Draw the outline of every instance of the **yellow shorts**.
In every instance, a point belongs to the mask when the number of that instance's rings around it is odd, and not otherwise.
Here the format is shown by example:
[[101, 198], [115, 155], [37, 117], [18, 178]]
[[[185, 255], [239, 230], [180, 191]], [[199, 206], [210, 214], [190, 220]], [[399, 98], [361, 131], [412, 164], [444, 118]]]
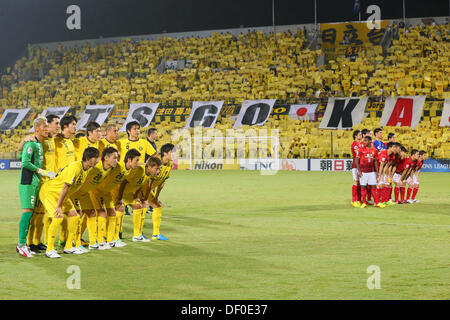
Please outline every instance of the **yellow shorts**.
[[92, 202], [94, 209], [98, 211], [99, 210], [104, 209], [102, 210], [110, 209], [114, 209], [115, 205], [113, 199], [112, 194], [107, 192], [92, 191], [90, 194]]
[[36, 213], [41, 213], [45, 212], [45, 210], [42, 204], [42, 203], [39, 198], [38, 199], [35, 206], [34, 211]]
[[76, 207], [80, 210], [85, 210], [87, 211], [94, 210], [94, 206], [89, 193], [85, 193], [81, 194], [75, 194], [73, 197]]
[[[135, 198], [136, 190], [129, 190], [125, 189], [122, 198], [123, 203], [126, 207], [126, 205], [131, 205], [135, 203]], [[119, 188], [118, 188], [111, 190], [111, 193], [110, 193], [113, 199], [117, 199], [118, 198]], [[139, 197], [139, 192], [138, 195]]]
[[[41, 189], [39, 195], [39, 197], [45, 212], [49, 218], [53, 218], [55, 213], [57, 204], [59, 197], [59, 193], [53, 192], [45, 192], [45, 189]], [[76, 211], [76, 208], [74, 204], [73, 199], [69, 198], [66, 198], [63, 203], [62, 209], [63, 213], [67, 213], [71, 211]]]
[[[148, 191], [148, 186], [146, 185], [140, 189], [138, 193], [139, 198], [143, 199], [145, 195]], [[153, 189], [149, 194], [147, 201], [150, 202], [154, 199], [155, 199], [155, 193]]]

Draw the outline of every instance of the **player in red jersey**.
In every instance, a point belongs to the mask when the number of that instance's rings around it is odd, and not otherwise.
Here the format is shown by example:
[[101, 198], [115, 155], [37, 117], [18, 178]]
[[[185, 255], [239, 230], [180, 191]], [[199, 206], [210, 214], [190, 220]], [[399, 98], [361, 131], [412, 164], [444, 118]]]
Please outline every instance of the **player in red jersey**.
[[377, 175], [377, 180], [378, 184], [377, 186], [381, 203], [388, 204], [389, 199], [386, 200], [388, 194], [389, 186], [387, 171], [392, 160], [392, 156], [394, 153], [394, 143], [388, 143], [387, 148], [379, 151], [378, 158], [379, 163]]
[[354, 141], [352, 143], [351, 147], [352, 159], [353, 157], [352, 168], [353, 181], [352, 190], [352, 200], [351, 204], [355, 207], [359, 207], [361, 204], [361, 188], [359, 182], [359, 178], [358, 173], [356, 167], [356, 153], [359, 148], [363, 148], [364, 146], [363, 142], [362, 141], [362, 135], [360, 130], [355, 130], [353, 133], [353, 137]]
[[378, 161], [378, 151], [374, 148], [372, 144], [372, 140], [370, 136], [366, 136], [362, 139], [366, 147], [357, 150], [356, 159], [356, 164], [358, 172], [358, 176], [360, 177], [361, 193], [363, 204], [359, 207], [364, 209], [367, 205], [367, 186], [371, 186], [375, 205], [384, 209], [385, 205], [379, 202], [378, 191], [376, 187], [377, 183]]
[[400, 151], [401, 146], [399, 143], [389, 142], [386, 150], [382, 150], [379, 154], [379, 163], [378, 182], [381, 187], [380, 196], [381, 200], [380, 201], [388, 205], [394, 204], [394, 202], [390, 200], [392, 191], [392, 187], [391, 185], [394, 172], [394, 168], [395, 162]]
[[[361, 130], [362, 138], [368, 136], [372, 139], [372, 131], [366, 128], [365, 128]], [[371, 187], [369, 184], [366, 189], [367, 193], [367, 201], [370, 201], [371, 199], [372, 192], [371, 191]], [[374, 149], [375, 147], [372, 140], [372, 146]], [[371, 204], [370, 202], [369, 204]]]
[[[406, 201], [409, 203], [416, 203], [420, 201], [416, 199], [415, 200], [416, 194], [417, 195], [420, 183], [419, 182], [419, 175], [423, 165], [423, 163], [426, 158], [426, 151], [422, 150], [418, 152], [418, 155], [413, 171], [407, 180], [408, 186]], [[412, 196], [410, 200], [410, 198], [412, 192]]]
[[[397, 163], [394, 176], [393, 174], [393, 180], [395, 184], [394, 195], [395, 193], [395, 202], [399, 204], [405, 204], [405, 189], [407, 173], [411, 165], [411, 158], [407, 156], [407, 152], [408, 152], [406, 148], [402, 146], [400, 154], [400, 158], [397, 159]], [[400, 201], [399, 198], [399, 192], [400, 194]]]

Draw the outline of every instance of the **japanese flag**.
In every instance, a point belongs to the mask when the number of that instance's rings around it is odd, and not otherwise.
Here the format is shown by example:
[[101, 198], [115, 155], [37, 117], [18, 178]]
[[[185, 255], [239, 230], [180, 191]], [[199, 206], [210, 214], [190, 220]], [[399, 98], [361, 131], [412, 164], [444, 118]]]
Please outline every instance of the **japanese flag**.
[[307, 120], [312, 121], [315, 119], [315, 112], [317, 108], [318, 104], [300, 104], [298, 105], [291, 105], [290, 108], [289, 115], [289, 119]]

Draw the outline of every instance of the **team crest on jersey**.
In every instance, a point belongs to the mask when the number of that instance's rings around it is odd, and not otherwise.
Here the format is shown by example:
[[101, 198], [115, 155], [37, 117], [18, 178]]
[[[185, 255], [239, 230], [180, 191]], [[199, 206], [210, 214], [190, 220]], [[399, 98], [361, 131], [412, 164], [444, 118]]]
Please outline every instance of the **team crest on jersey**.
[[94, 180], [94, 184], [98, 184], [102, 176], [102, 175], [103, 174], [99, 173], [94, 177], [93, 182]]
[[82, 180], [83, 176], [84, 175], [79, 175], [77, 178], [76, 182], [74, 183], [79, 184], [81, 184], [83, 179]]
[[117, 183], [121, 182], [125, 174], [125, 172], [121, 172], [120, 174], [116, 175], [115, 180], [116, 184]]
[[32, 154], [33, 152], [33, 151], [32, 147], [28, 147], [27, 152], [28, 154]]

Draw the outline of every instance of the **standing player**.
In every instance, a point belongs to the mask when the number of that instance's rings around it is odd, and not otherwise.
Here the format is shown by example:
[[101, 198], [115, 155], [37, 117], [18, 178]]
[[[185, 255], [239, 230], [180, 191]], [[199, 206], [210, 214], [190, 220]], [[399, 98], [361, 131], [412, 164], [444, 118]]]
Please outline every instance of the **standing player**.
[[[157, 149], [157, 147], [156, 142], [155, 142], [158, 137], [158, 132], [156, 128], [150, 128], [148, 131], [148, 135], [147, 140], [150, 144], [155, 152], [159, 151]], [[146, 160], [151, 156], [153, 156], [150, 154], [146, 154]]]
[[[75, 150], [72, 138], [76, 131], [77, 120], [75, 116], [63, 116], [60, 121], [61, 130], [61, 134], [57, 135], [54, 140], [55, 145], [56, 163], [56, 168], [60, 170], [71, 163], [75, 161]], [[67, 216], [64, 216], [61, 225], [61, 232], [59, 242], [60, 245], [64, 246], [66, 241], [68, 226], [68, 221]]]
[[396, 142], [396, 138], [395, 133], [389, 133], [388, 135], [388, 139], [387, 143], [391, 142], [395, 143]]
[[[150, 178], [150, 183], [142, 188], [142, 193], [150, 205], [153, 209], [152, 219], [153, 221], [153, 229], [152, 240], [170, 240], [161, 234], [160, 235], [160, 230], [162, 211], [162, 204], [159, 198], [160, 193], [165, 185], [166, 181], [169, 177], [173, 164], [173, 153], [174, 145], [169, 143], [161, 146], [161, 161], [162, 163], [160, 172], [157, 176]], [[143, 234], [143, 228], [145, 217], [145, 212], [143, 212], [141, 217], [140, 234]]]
[[126, 129], [128, 137], [119, 140], [119, 150], [120, 154], [125, 154], [128, 150], [135, 149], [140, 152], [141, 156], [140, 160], [141, 164], [145, 164], [146, 155], [153, 156], [156, 154], [156, 150], [152, 146], [146, 139], [139, 139], [140, 133], [140, 126], [137, 121], [133, 121], [126, 124]]
[[106, 234], [107, 242], [110, 247], [122, 247], [127, 244], [121, 240], [119, 234], [121, 232], [122, 228], [124, 214], [123, 205], [119, 200], [117, 204], [112, 196], [112, 190], [118, 188], [123, 181], [127, 178], [129, 173], [138, 167], [139, 163], [140, 154], [136, 149], [131, 149], [126, 153], [123, 161], [119, 161], [116, 167], [111, 170], [110, 174], [94, 189], [90, 191], [90, 193], [93, 204], [98, 216], [106, 217], [107, 221]]
[[[147, 133], [148, 135], [146, 140], [149, 142], [156, 154], [158, 152], [156, 142], [156, 140], [158, 136], [158, 132], [156, 128], [150, 128]], [[153, 211], [153, 207], [151, 206], [149, 206], [147, 211], [146, 213], [152, 213]], [[146, 160], [153, 155], [151, 155], [146, 153], [145, 161]], [[143, 214], [145, 217], [145, 213]]]
[[83, 153], [82, 160], [74, 162], [65, 167], [60, 171], [55, 179], [45, 182], [40, 190], [39, 195], [46, 212], [52, 220], [49, 228], [48, 243], [46, 252], [46, 256], [50, 258], [59, 258], [61, 257], [54, 248], [56, 236], [63, 219], [65, 212], [68, 217], [68, 231], [67, 240], [65, 244], [64, 253], [82, 254], [84, 252], [72, 246], [79, 225], [80, 217], [75, 207], [72, 197], [76, 191], [80, 189], [85, 180], [89, 170], [97, 164], [99, 160], [99, 153], [97, 149], [89, 147]]
[[[365, 128], [361, 130], [362, 135], [362, 139], [363, 138], [367, 136], [369, 136], [372, 140], [372, 133], [369, 129]], [[372, 194], [371, 189], [372, 188], [371, 185], [369, 185], [366, 187], [367, 201], [369, 204], [373, 204], [368, 202], [372, 199], [371, 198]], [[372, 143], [372, 148], [375, 148], [373, 142]]]
[[373, 143], [374, 146], [377, 150], [379, 152], [386, 149], [386, 146], [384, 142], [382, 142], [382, 138], [383, 132], [381, 128], [376, 128], [373, 132], [375, 139]]
[[353, 137], [354, 141], [352, 143], [351, 147], [351, 151], [353, 159], [352, 164], [352, 174], [353, 178], [352, 193], [352, 200], [351, 204], [355, 207], [361, 206], [361, 190], [358, 173], [356, 166], [356, 154], [358, 149], [364, 147], [362, 140], [362, 134], [360, 130], [355, 130], [353, 133]]
[[375, 206], [382, 208], [386, 206], [382, 203], [378, 201], [378, 191], [376, 188], [377, 183], [378, 161], [377, 162], [378, 151], [372, 147], [372, 141], [371, 137], [367, 135], [363, 139], [365, 147], [357, 150], [356, 159], [356, 165], [358, 170], [358, 174], [360, 178], [361, 190], [361, 194], [363, 203], [360, 208], [364, 208], [367, 207], [366, 190], [367, 185], [372, 186], [373, 195]]
[[146, 242], [151, 241], [146, 237], [140, 232], [141, 217], [144, 210], [146, 211], [148, 206], [147, 199], [142, 199], [142, 196], [139, 196], [138, 192], [145, 184], [149, 183], [151, 177], [153, 177], [159, 174], [161, 165], [161, 159], [154, 157], [150, 157], [144, 166], [139, 166], [131, 172], [118, 188], [113, 191], [113, 198], [116, 199], [116, 203], [120, 203], [122, 201], [124, 206], [131, 205], [133, 209], [133, 242]]
[[15, 250], [21, 255], [25, 257], [33, 257], [26, 243], [30, 220], [33, 214], [38, 194], [40, 182], [40, 176], [46, 176], [53, 179], [57, 173], [47, 171], [42, 169], [44, 158], [44, 154], [42, 144], [41, 144], [48, 135], [48, 124], [46, 118], [42, 117], [37, 117], [34, 121], [33, 126], [35, 130], [35, 135], [36, 141], [29, 141], [25, 143], [22, 153], [22, 163], [21, 176], [19, 186], [19, 193], [21, 202], [22, 212], [21, 218], [19, 222], [19, 240]]
[[106, 127], [106, 137], [100, 140], [99, 142], [99, 146], [98, 148], [101, 155], [102, 153], [105, 148], [112, 147], [119, 151], [120, 147], [119, 146], [118, 140], [119, 134], [116, 124], [108, 124]]
[[74, 139], [73, 142], [75, 150], [75, 155], [76, 161], [80, 161], [82, 157], [84, 150], [89, 147], [93, 147], [99, 150], [99, 144], [101, 128], [99, 124], [95, 122], [89, 122], [86, 127], [86, 136]]

